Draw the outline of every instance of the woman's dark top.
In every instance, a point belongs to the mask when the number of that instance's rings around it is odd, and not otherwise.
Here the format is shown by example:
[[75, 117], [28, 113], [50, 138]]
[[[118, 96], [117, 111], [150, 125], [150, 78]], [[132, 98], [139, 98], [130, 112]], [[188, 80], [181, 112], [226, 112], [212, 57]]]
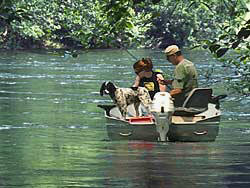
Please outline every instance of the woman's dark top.
[[153, 101], [153, 98], [155, 94], [156, 93], [160, 91], [159, 82], [158, 84], [157, 78], [157, 74], [161, 74], [162, 73], [154, 72], [152, 70], [152, 76], [148, 78], [146, 77], [141, 78], [140, 81], [139, 86], [144, 87], [148, 90], [151, 98]]

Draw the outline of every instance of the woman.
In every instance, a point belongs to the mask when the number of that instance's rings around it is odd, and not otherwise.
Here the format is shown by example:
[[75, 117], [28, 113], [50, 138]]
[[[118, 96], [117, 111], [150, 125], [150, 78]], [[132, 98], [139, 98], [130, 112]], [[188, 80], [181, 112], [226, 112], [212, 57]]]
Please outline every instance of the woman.
[[137, 75], [134, 82], [133, 87], [138, 87], [138, 86], [147, 88], [147, 91], [148, 89], [152, 101], [155, 94], [156, 93], [160, 91], [166, 91], [166, 86], [162, 84], [161, 84], [163, 79], [164, 81], [163, 75], [159, 72], [155, 72], [151, 69], [153, 69], [153, 65], [151, 59], [149, 58], [142, 58], [142, 59], [136, 62], [133, 66], [134, 70]]

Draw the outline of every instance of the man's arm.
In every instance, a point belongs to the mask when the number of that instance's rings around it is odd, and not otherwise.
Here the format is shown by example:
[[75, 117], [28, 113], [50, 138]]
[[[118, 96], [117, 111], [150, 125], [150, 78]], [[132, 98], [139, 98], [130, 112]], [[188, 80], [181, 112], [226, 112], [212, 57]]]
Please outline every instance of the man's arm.
[[178, 88], [177, 88], [175, 89], [174, 89], [170, 91], [170, 95], [173, 97], [181, 93], [182, 93], [182, 89]]

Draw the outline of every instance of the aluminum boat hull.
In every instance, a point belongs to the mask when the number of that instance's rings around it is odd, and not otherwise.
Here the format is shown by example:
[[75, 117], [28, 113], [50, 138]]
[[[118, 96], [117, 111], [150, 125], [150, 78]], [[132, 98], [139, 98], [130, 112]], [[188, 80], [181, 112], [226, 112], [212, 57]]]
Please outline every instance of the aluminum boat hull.
[[[220, 117], [220, 111], [218, 110], [211, 115], [206, 115], [207, 112], [199, 114], [194, 117], [189, 117], [173, 116], [170, 124], [169, 125], [169, 129], [167, 133], [167, 141], [197, 142], [203, 142], [214, 141], [218, 135], [219, 131]], [[156, 141], [160, 141], [160, 137], [156, 127], [157, 125], [153, 116], [151, 121], [146, 121], [132, 122], [128, 120], [132, 117], [128, 117], [125, 121], [116, 115], [120, 112], [116, 106], [110, 110], [112, 112], [108, 114], [105, 111], [107, 133], [109, 138], [112, 140], [133, 140]], [[143, 118], [144, 117], [138, 117], [138, 119]], [[133, 114], [133, 112], [130, 113]]]

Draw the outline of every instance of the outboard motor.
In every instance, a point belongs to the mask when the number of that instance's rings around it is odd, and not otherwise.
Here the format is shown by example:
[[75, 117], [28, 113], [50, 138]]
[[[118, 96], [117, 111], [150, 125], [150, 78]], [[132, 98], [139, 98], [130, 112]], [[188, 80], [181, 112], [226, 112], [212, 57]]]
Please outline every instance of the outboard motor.
[[167, 92], [159, 92], [157, 93], [156, 93], [152, 102], [151, 112], [152, 112], [156, 121], [156, 129], [160, 136], [160, 141], [166, 141], [166, 137], [169, 130], [169, 126], [171, 123], [172, 119], [172, 115], [174, 111], [174, 106], [173, 101], [169, 93]]

